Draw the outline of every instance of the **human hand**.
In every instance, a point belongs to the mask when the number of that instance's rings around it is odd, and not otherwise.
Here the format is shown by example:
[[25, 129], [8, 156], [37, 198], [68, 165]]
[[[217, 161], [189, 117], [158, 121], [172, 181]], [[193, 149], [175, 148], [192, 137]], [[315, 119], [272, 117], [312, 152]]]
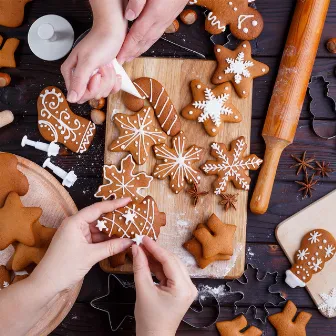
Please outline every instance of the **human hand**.
[[96, 221], [102, 214], [107, 213], [121, 207], [126, 206], [131, 199], [127, 199], [120, 199], [112, 201], [100, 202], [86, 208], [80, 211], [75, 215], [64, 220], [56, 233], [46, 254], [40, 263], [31, 275], [32, 279], [36, 282], [41, 281], [51, 283], [50, 290], [56, 294], [66, 289], [70, 288], [83, 279], [90, 269], [98, 262], [106, 258], [124, 251], [132, 245], [132, 240], [128, 239], [110, 239], [96, 228]]
[[118, 61], [122, 64], [130, 61], [139, 56], [150, 48], [163, 34], [166, 29], [176, 18], [182, 11], [189, 0], [130, 0], [125, 12], [125, 16], [130, 22], [137, 18], [137, 19], [132, 26], [118, 55]]
[[[137, 336], [153, 336], [151, 335], [170, 336], [175, 335], [178, 327], [182, 319], [198, 293], [196, 288], [193, 284], [185, 267], [182, 263], [176, 256], [160, 247], [160, 246], [148, 237], [144, 237], [142, 246], [132, 245], [134, 275], [136, 290], [136, 303], [135, 308], [136, 330]], [[152, 271], [160, 282], [157, 286], [153, 281], [151, 273]]]

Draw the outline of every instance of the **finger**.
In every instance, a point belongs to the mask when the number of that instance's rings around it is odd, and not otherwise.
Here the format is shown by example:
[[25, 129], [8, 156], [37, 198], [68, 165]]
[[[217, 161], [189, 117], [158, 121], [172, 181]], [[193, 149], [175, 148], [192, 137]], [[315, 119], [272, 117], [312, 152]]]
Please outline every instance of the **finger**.
[[113, 67], [105, 66], [101, 69], [101, 73], [105, 82], [105, 84], [101, 89], [101, 93], [100, 91], [101, 97], [99, 98], [103, 97], [105, 98], [109, 96], [109, 95], [116, 83], [117, 77], [116, 78], [116, 73]]
[[90, 253], [92, 260], [94, 264], [102, 260], [115, 255], [119, 253], [123, 252], [127, 249], [132, 246], [133, 242], [132, 240], [128, 239], [118, 238], [120, 239], [111, 239], [107, 241], [95, 244], [90, 245], [90, 249], [91, 249]]
[[115, 94], [120, 91], [122, 82], [122, 77], [119, 75], [117, 75], [116, 82], [114, 86], [110, 92], [111, 94]]
[[154, 285], [151, 273], [149, 267], [148, 260], [142, 248], [136, 245], [133, 245], [132, 247], [133, 263], [134, 279], [137, 291], [141, 291], [143, 288], [143, 291], [147, 293], [149, 288], [154, 286]]
[[126, 206], [131, 200], [130, 198], [124, 198], [120, 199], [116, 199], [118, 200], [99, 202], [94, 204], [78, 212], [79, 213], [74, 216], [88, 223], [91, 223], [95, 221], [101, 217], [101, 215], [115, 210], [116, 209]]
[[94, 243], [98, 243], [112, 239], [110, 238], [105, 234], [101, 232], [96, 232], [98, 233], [91, 233], [92, 242]]
[[73, 70], [76, 66], [77, 62], [77, 57], [73, 51], [68, 58], [66, 60], [61, 66], [61, 72], [64, 78], [65, 84], [68, 92], [70, 87]]
[[77, 65], [74, 71], [72, 76], [71, 81], [69, 92], [67, 99], [70, 103], [76, 103], [81, 100], [87, 88], [87, 86], [92, 75], [96, 68], [96, 65], [90, 56], [82, 59], [78, 59]]
[[98, 94], [100, 90], [102, 83], [102, 77], [100, 73], [99, 73], [90, 78], [87, 88], [83, 96], [78, 102], [78, 104], [82, 104], [90, 100], [91, 99], [95, 98]]
[[131, 21], [135, 20], [141, 13], [146, 3], [146, 0], [129, 0], [129, 2], [126, 8], [125, 15], [126, 20]]

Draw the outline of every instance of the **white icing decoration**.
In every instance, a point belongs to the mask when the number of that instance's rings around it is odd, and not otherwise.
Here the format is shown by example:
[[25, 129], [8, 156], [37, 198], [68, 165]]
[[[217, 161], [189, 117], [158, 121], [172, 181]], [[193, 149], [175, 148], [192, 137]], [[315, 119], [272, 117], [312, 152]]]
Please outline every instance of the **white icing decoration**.
[[244, 28], [243, 31], [244, 33], [248, 33], [249, 29], [248, 28]]
[[335, 316], [336, 310], [336, 288], [332, 288], [329, 294], [321, 293], [320, 296], [323, 301], [318, 307], [319, 310], [323, 312], [330, 318]]
[[286, 273], [286, 277], [285, 281], [291, 288], [300, 287], [305, 287], [306, 284], [301, 280], [294, 274], [289, 270], [287, 270]]
[[135, 223], [136, 213], [130, 209], [124, 214], [123, 215], [124, 219], [125, 217], [125, 221], [126, 225], [132, 224], [134, 225]]
[[[140, 246], [142, 244], [143, 240], [143, 238], [146, 236], [142, 235], [135, 234], [135, 238], [132, 239], [132, 241], [136, 243], [136, 245]], [[148, 228], [149, 227], [145, 228], [148, 229]]]
[[244, 22], [246, 20], [250, 18], [252, 18], [255, 16], [253, 15], [240, 15], [238, 18], [238, 29], [242, 29], [242, 25]]
[[336, 248], [331, 245], [327, 245], [329, 246], [325, 247], [325, 258], [329, 258], [334, 255], [334, 252], [333, 252], [335, 249]]
[[226, 60], [229, 65], [224, 71], [226, 75], [231, 73], [236, 75], [234, 77], [236, 84], [240, 84], [243, 78], [243, 77], [248, 78], [252, 75], [250, 73], [248, 69], [248, 68], [254, 66], [254, 63], [250, 61], [245, 61], [245, 56], [244, 52], [240, 52], [237, 56], [236, 59], [228, 58]]
[[252, 22], [252, 26], [256, 27], [258, 25], [258, 21], [254, 20]]
[[232, 109], [226, 106], [226, 102], [230, 99], [230, 94], [226, 93], [216, 97], [211, 89], [207, 88], [206, 87], [205, 91], [205, 100], [201, 101], [197, 101], [192, 104], [195, 108], [203, 110], [202, 114], [198, 117], [198, 122], [202, 123], [209, 119], [219, 128], [222, 122], [221, 117], [223, 115], [229, 116], [233, 114]]
[[226, 25], [222, 26], [220, 20], [212, 13], [214, 12], [210, 12], [208, 15], [208, 20], [212, 26], [217, 26], [217, 28], [223, 32], [225, 32], [226, 28]]
[[309, 265], [310, 269], [312, 269], [316, 272], [317, 272], [323, 268], [319, 265], [322, 265], [323, 264], [322, 259], [318, 258], [315, 263], [314, 261], [310, 267]]
[[307, 248], [303, 250], [298, 250], [298, 252], [297, 256], [298, 260], [302, 260], [306, 259], [307, 261], [307, 258], [308, 260], [307, 255], [311, 254], [308, 252], [308, 248]]
[[105, 226], [105, 221], [103, 220], [98, 220], [97, 223], [96, 228], [98, 228], [101, 233], [104, 229], [105, 230], [107, 231], [108, 229], [106, 225]]
[[310, 233], [310, 238], [308, 238], [308, 242], [309, 241], [312, 243], [310, 244], [316, 243], [320, 241], [318, 238], [319, 237], [323, 235], [316, 231], [313, 231], [313, 233]]

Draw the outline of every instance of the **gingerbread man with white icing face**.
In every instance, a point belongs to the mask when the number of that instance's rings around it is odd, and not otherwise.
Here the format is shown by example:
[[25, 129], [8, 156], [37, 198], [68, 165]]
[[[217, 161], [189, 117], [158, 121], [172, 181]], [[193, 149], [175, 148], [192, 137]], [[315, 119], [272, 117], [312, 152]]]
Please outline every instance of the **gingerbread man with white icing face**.
[[196, 5], [204, 7], [210, 11], [208, 14], [205, 25], [205, 29], [211, 34], [219, 34], [225, 31], [228, 24], [232, 33], [237, 38], [243, 40], [252, 40], [256, 38], [261, 34], [264, 25], [262, 16], [256, 9], [249, 7], [249, 0], [190, 0], [189, 5]]

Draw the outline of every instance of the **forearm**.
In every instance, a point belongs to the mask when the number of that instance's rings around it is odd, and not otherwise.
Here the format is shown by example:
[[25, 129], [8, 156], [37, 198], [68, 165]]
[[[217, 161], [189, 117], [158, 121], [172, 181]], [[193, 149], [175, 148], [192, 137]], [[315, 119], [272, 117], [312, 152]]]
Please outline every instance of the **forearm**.
[[0, 291], [0, 316], [1, 336], [7, 335], [16, 336], [26, 335], [31, 328], [41, 319], [48, 309], [47, 306], [57, 294], [53, 289], [53, 287], [37, 279], [33, 276], [30, 277], [12, 285], [5, 289]]

